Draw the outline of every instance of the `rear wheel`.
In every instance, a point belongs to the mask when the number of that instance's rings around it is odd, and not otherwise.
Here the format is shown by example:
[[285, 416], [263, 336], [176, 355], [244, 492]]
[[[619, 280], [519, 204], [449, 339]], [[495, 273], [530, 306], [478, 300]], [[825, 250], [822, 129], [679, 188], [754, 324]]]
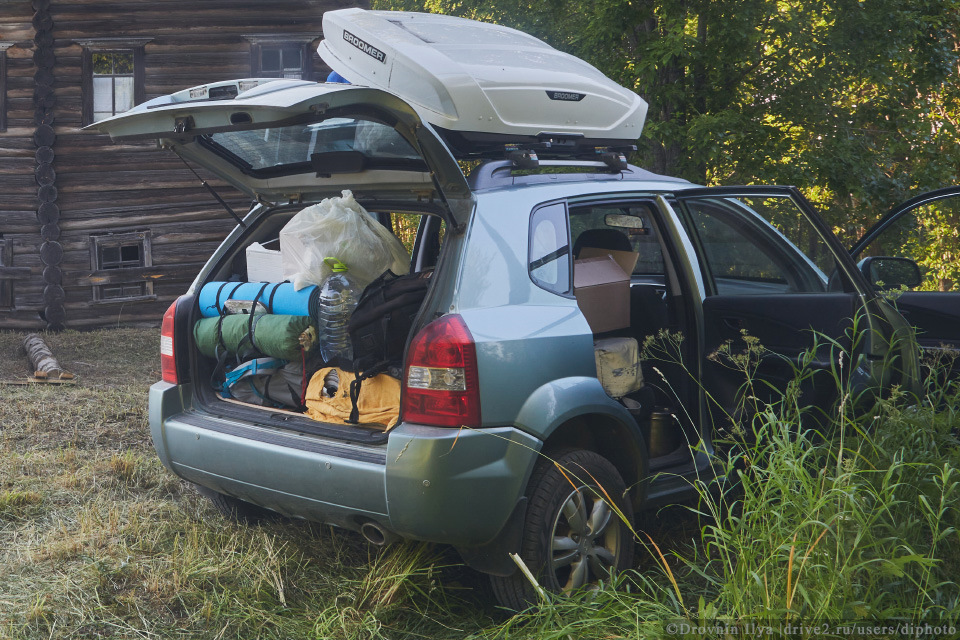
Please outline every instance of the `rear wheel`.
[[[556, 464], [545, 458], [538, 462], [528, 486], [528, 507], [520, 556], [544, 589], [557, 593], [569, 593], [592, 585], [630, 567], [633, 559], [634, 541], [630, 525], [633, 513], [629, 500], [625, 496], [625, 484], [615, 467], [607, 460], [595, 452], [584, 450], [569, 450], [556, 455]], [[535, 588], [521, 571], [507, 577], [492, 576], [493, 589], [498, 600], [504, 606], [518, 610], [535, 603], [537, 596]]]

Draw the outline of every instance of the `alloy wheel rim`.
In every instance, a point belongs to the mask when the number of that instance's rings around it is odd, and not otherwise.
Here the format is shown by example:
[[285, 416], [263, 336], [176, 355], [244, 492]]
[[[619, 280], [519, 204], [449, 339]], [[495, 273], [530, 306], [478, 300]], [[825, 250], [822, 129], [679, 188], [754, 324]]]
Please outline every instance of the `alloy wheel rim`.
[[563, 502], [553, 525], [551, 544], [551, 570], [562, 592], [567, 593], [586, 586], [610, 575], [617, 567], [619, 562], [621, 529], [618, 525], [618, 516], [593, 487], [583, 486], [573, 490]]

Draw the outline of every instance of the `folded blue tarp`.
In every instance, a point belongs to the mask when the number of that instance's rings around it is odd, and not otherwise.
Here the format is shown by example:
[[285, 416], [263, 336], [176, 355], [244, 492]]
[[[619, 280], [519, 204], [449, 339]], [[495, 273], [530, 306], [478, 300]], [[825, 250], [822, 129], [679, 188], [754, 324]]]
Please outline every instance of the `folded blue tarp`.
[[211, 282], [203, 286], [200, 292], [198, 302], [203, 317], [216, 317], [222, 315], [224, 303], [228, 300], [251, 301], [255, 300], [266, 308], [266, 312], [273, 314], [317, 317], [317, 306], [319, 295], [319, 287], [312, 285], [296, 291], [292, 283]]

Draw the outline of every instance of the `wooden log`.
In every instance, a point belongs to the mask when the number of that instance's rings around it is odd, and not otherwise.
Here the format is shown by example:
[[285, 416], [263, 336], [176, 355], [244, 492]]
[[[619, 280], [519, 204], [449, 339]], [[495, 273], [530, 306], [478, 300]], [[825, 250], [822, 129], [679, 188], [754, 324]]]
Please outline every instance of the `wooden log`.
[[62, 286], [55, 284], [47, 284], [43, 291], [43, 302], [49, 307], [62, 306], [66, 296], [65, 292]]
[[58, 192], [56, 187], [52, 185], [40, 187], [37, 192], [37, 197], [41, 203], [48, 203], [55, 202], [58, 196]]
[[39, 85], [51, 86], [54, 81], [54, 77], [53, 72], [49, 69], [40, 69], [35, 72], [34, 77], [36, 84]]
[[60, 220], [60, 210], [58, 205], [53, 202], [47, 202], [42, 204], [41, 204], [37, 210], [37, 218], [40, 223], [44, 225], [55, 223]]
[[62, 368], [41, 336], [31, 332], [24, 340], [23, 345], [29, 359], [34, 368], [36, 378], [50, 378], [59, 380], [68, 379], [73, 379], [74, 375]]
[[[37, 12], [32, 19], [32, 23], [37, 31], [48, 31], [52, 29], [53, 25], [53, 19], [47, 12]], [[45, 65], [49, 67], [53, 65]]]
[[[56, 59], [55, 55], [52, 49], [46, 48], [44, 49], [37, 49], [34, 54], [33, 58], [38, 68], [48, 68], [52, 69], [55, 65]], [[47, 20], [46, 19], [42, 21], [46, 24]], [[45, 29], [39, 29], [40, 33]]]
[[41, 238], [45, 241], [57, 241], [60, 237], [61, 231], [59, 225], [56, 223], [50, 223], [42, 225], [40, 233], [41, 233]]
[[41, 126], [48, 126], [52, 127], [56, 120], [56, 114], [51, 110], [40, 108], [34, 111], [34, 123]]
[[35, 174], [36, 180], [39, 186], [46, 186], [53, 185], [56, 181], [56, 173], [52, 165], [48, 163], [39, 163], [35, 169]]
[[49, 242], [44, 242], [40, 248], [40, 257], [44, 265], [51, 266], [59, 266], [63, 257], [63, 248], [57, 241], [51, 241]]
[[15, 280], [21, 278], [25, 278], [31, 275], [31, 271], [29, 267], [14, 267], [0, 266], [0, 280]]
[[[54, 42], [53, 34], [49, 31], [42, 31], [35, 34], [34, 41], [35, 45], [39, 48], [53, 48], [55, 40]], [[45, 84], [51, 84], [50, 82]]]
[[194, 262], [174, 265], [168, 265], [145, 267], [139, 267], [110, 270], [94, 271], [88, 275], [71, 279], [70, 284], [82, 285], [99, 285], [141, 281], [157, 281], [163, 279], [192, 279], [205, 263]]
[[34, 140], [37, 147], [52, 146], [56, 139], [56, 135], [53, 129], [50, 125], [45, 124], [39, 126], [34, 136]]
[[35, 159], [38, 164], [52, 163], [55, 157], [55, 152], [50, 146], [43, 146], [38, 148], [35, 154]]
[[62, 271], [59, 267], [53, 266], [49, 266], [44, 268], [42, 275], [43, 282], [52, 285], [62, 285], [63, 280]]
[[51, 306], [45, 307], [43, 312], [47, 322], [47, 329], [51, 331], [62, 331], [65, 327], [65, 320], [66, 316], [64, 306], [60, 305]]

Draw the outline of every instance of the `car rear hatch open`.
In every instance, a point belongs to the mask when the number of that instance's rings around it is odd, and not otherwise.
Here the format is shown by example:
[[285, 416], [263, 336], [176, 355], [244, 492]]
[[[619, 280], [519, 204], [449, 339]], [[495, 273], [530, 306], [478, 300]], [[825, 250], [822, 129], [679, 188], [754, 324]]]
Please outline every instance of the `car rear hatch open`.
[[456, 160], [414, 109], [395, 96], [377, 89], [301, 81], [248, 79], [203, 85], [149, 101], [123, 114], [96, 123], [90, 127], [118, 139], [158, 139], [161, 145], [204, 167], [253, 198], [273, 203], [317, 201], [351, 187], [360, 198], [391, 199], [411, 196], [446, 200], [450, 224], [463, 225], [472, 210], [472, 196]]

